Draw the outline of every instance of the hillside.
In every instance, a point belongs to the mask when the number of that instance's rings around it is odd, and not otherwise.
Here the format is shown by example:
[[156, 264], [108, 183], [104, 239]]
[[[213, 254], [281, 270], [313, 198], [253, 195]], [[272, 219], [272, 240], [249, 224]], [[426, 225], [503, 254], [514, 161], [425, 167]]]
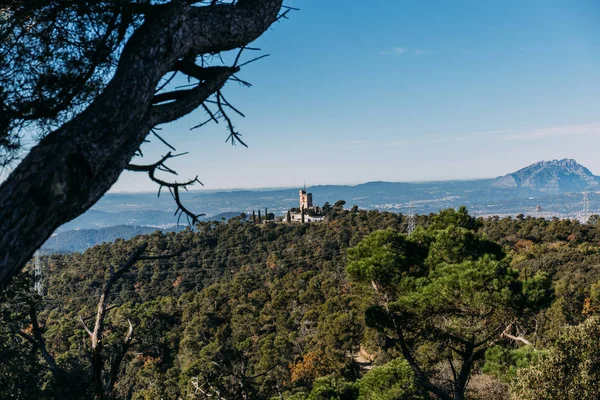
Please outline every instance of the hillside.
[[[51, 380], [43, 358], [36, 355], [28, 341], [15, 339], [14, 329], [30, 330], [29, 309], [21, 303], [30, 290], [28, 285], [1, 293], [0, 342], [4, 363], [0, 369], [0, 398], [92, 398], [89, 341], [77, 317], [93, 317], [108, 266], [122, 264], [142, 239], [149, 244], [148, 254], [185, 253], [175, 259], [142, 261], [115, 284], [110, 297], [105, 343], [106, 354], [115, 354], [122, 346], [128, 320], [134, 325], [134, 343], [124, 359], [113, 398], [146, 400], [186, 398], [207, 399], [215, 397], [198, 395], [197, 387], [220, 393], [221, 398], [276, 399], [294, 400], [342, 398], [360, 400], [383, 393], [405, 393], [403, 398], [420, 398], [411, 374], [389, 337], [366, 325], [365, 311], [376, 299], [372, 284], [358, 285], [347, 277], [348, 250], [375, 230], [389, 228], [403, 232], [407, 221], [399, 214], [360, 210], [335, 212], [328, 223], [304, 225], [270, 224], [258, 225], [236, 219], [227, 222], [200, 223], [198, 231], [158, 232], [137, 239], [96, 246], [82, 254], [56, 255], [44, 258], [45, 297], [29, 299], [36, 304], [49, 353], [55, 356], [68, 378], [65, 383]], [[520, 334], [533, 341], [540, 350], [551, 346], [562, 333], [564, 323], [577, 324], [585, 320], [582, 309], [599, 310], [593, 285], [600, 280], [600, 232], [597, 226], [561, 220], [525, 219], [492, 219], [477, 221], [459, 213], [447, 212], [439, 216], [420, 216], [416, 224], [439, 236], [449, 224], [461, 224], [471, 241], [482, 235], [501, 244], [513, 256], [505, 260], [522, 278], [535, 277], [535, 281], [525, 281], [541, 308], [518, 310]], [[516, 368], [530, 363], [512, 341], [502, 340], [478, 365], [469, 386], [484, 399], [491, 390], [499, 394], [493, 399], [505, 399]], [[441, 344], [431, 353], [425, 345], [419, 352], [419, 358], [428, 362], [428, 374], [436, 372], [435, 356], [442, 347], [441, 362], [446, 362], [447, 349]], [[375, 368], [368, 372], [353, 357], [359, 349], [373, 356]], [[434, 254], [461, 249], [461, 245], [436, 247]], [[552, 296], [548, 298], [547, 277], [554, 281]], [[472, 288], [472, 275], [468, 275], [468, 288]], [[457, 264], [460, 272], [469, 264]]]

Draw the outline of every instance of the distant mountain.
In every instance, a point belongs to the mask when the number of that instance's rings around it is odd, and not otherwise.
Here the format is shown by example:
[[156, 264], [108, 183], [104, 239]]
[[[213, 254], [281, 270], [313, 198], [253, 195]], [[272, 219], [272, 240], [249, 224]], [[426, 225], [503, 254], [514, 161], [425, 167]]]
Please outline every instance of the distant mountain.
[[495, 188], [526, 188], [544, 192], [557, 193], [575, 192], [598, 188], [600, 180], [600, 178], [594, 175], [586, 168], [572, 159], [561, 159], [563, 160], [540, 161], [517, 171], [497, 178], [492, 182], [491, 186]]

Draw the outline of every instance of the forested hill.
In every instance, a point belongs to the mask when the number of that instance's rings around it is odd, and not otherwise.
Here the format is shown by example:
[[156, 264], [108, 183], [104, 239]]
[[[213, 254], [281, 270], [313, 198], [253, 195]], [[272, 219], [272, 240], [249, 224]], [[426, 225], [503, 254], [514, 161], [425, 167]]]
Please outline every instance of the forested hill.
[[[460, 211], [418, 217], [416, 234], [407, 243], [404, 234], [407, 221], [399, 214], [372, 211], [335, 209], [324, 224], [255, 224], [235, 218], [227, 222], [201, 223], [196, 231], [156, 233], [96, 246], [81, 254], [45, 256], [44, 298], [29, 298], [30, 286], [22, 276], [0, 294], [0, 397], [21, 399], [92, 398], [90, 341], [79, 320], [79, 315], [92, 327], [101, 291], [111, 269], [118, 269], [142, 242], [148, 243], [147, 255], [176, 254], [173, 258], [140, 261], [117, 281], [110, 292], [103, 345], [106, 368], [120, 353], [130, 319], [134, 337], [120, 367], [112, 396], [121, 399], [223, 398], [228, 399], [407, 399], [428, 397], [393, 340], [375, 328], [371, 310], [387, 281], [398, 285], [424, 277], [418, 268], [407, 269], [402, 279], [393, 278], [395, 268], [383, 268], [391, 258], [369, 253], [382, 238], [399, 234], [385, 249], [397, 251], [414, 245], [413, 258], [428, 246], [432, 251], [420, 268], [433, 268], [435, 262], [450, 278], [453, 256], [459, 271], [489, 265], [512, 281], [507, 288], [529, 299], [526, 307], [511, 312], [517, 303], [509, 302], [493, 322], [518, 320], [518, 329], [509, 331], [526, 339], [538, 351], [547, 351], [564, 332], [566, 324], [579, 324], [599, 311], [600, 231], [596, 225], [583, 225], [568, 220], [518, 219], [475, 219]], [[508, 398], [509, 387], [516, 393], [523, 390], [515, 381], [516, 369], [535, 362], [529, 347], [496, 334], [494, 344], [474, 366], [469, 386], [474, 398]], [[444, 382], [449, 348], [434, 343], [440, 332], [432, 330], [424, 340], [415, 329], [408, 337], [432, 382]], [[47, 362], [25, 337], [35, 333], [29, 304], [34, 304], [47, 352], [55, 361], [61, 374], [50, 373]], [[415, 311], [428, 302], [424, 292], [403, 305], [412, 304]], [[482, 258], [465, 261], [469, 250], [490, 253]], [[353, 267], [349, 269], [348, 249], [363, 243], [352, 253]], [[453, 321], [455, 311], [445, 311], [445, 321]], [[519, 374], [520, 383], [532, 382], [531, 376]], [[432, 303], [427, 314], [433, 316], [439, 306]], [[422, 325], [406, 321], [407, 326], [419, 330]], [[391, 290], [386, 297], [390, 302], [397, 293]], [[369, 372], [368, 359], [377, 367]], [[474, 282], [476, 275], [468, 275], [468, 282]], [[369, 234], [390, 228], [387, 233]], [[388, 397], [372, 397], [382, 393]]]

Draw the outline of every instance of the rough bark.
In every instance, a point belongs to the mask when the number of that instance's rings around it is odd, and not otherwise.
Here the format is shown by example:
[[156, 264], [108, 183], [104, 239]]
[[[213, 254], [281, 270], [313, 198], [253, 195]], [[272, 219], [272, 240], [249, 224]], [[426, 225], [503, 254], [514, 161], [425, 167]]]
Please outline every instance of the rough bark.
[[153, 126], [180, 118], [202, 104], [203, 100], [222, 87], [235, 70], [226, 69], [208, 79], [180, 99], [168, 104], [153, 105], [153, 95], [158, 82], [183, 56], [219, 52], [244, 46], [256, 39], [275, 21], [282, 4], [282, 0], [240, 0], [234, 5], [227, 4], [203, 7], [193, 7], [181, 1], [175, 1], [164, 7], [158, 15], [149, 17], [131, 37], [125, 46], [114, 76], [105, 89], [82, 113], [43, 139], [27, 156], [0, 187], [0, 285], [4, 284], [19, 271], [55, 229], [86, 211], [113, 185]]

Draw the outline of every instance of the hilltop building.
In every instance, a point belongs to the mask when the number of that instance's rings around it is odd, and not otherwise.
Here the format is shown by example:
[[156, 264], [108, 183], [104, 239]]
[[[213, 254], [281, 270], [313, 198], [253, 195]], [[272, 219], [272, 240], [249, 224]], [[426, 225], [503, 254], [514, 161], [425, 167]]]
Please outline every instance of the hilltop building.
[[312, 197], [312, 193], [307, 193], [306, 188], [305, 186], [305, 188], [299, 191], [300, 206], [300, 210], [308, 210], [312, 208], [313, 208]]
[[321, 209], [320, 207], [315, 207], [313, 204], [313, 200], [312, 193], [308, 193], [305, 185], [304, 188], [299, 191], [299, 208], [289, 210], [287, 214], [285, 219], [289, 222], [319, 222], [324, 220]]

